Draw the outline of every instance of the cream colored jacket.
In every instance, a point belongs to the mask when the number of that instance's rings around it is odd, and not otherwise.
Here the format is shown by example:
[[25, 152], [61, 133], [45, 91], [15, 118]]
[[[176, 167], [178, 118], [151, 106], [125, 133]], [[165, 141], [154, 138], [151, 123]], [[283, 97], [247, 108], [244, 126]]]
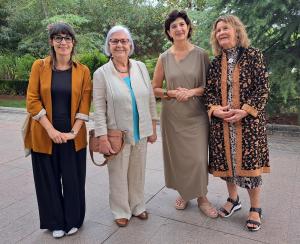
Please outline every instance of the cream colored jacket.
[[[133, 132], [133, 118], [131, 98], [130, 92], [122, 78], [120, 78], [111, 60], [109, 62], [96, 70], [93, 76], [93, 94], [95, 129], [95, 136], [107, 135], [107, 129], [116, 129], [127, 130], [126, 142], [134, 145]], [[139, 117], [139, 130], [141, 139], [149, 136], [153, 134], [152, 120], [157, 120], [156, 104], [150, 79], [147, 69], [144, 63], [130, 59], [130, 74], [131, 84], [136, 100]]]

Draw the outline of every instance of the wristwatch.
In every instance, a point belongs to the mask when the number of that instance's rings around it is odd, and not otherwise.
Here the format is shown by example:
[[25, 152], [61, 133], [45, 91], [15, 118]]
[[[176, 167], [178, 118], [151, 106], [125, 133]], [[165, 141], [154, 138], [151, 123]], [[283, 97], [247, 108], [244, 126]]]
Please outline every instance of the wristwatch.
[[169, 97], [167, 93], [169, 91], [165, 89], [163, 91], [163, 96], [165, 97]]
[[73, 129], [69, 132], [72, 134], [76, 136], [77, 135], [77, 131], [76, 133]]

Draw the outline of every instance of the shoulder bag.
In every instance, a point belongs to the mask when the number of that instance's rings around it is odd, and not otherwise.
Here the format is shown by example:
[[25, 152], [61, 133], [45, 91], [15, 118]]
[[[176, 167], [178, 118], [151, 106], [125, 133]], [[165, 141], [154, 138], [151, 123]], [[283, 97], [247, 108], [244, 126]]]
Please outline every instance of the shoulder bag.
[[[124, 147], [125, 143], [125, 137], [126, 131], [124, 131], [116, 129], [108, 129], [107, 136], [112, 148], [116, 153], [111, 155], [106, 155], [103, 153], [99, 144], [99, 138], [96, 138], [94, 129], [93, 129], [89, 131], [89, 149], [91, 158], [93, 163], [97, 166], [103, 166], [107, 164], [109, 160], [112, 160], [115, 156], [121, 152]], [[93, 152], [97, 152], [104, 155], [105, 160], [103, 163], [99, 163], [94, 160]]]

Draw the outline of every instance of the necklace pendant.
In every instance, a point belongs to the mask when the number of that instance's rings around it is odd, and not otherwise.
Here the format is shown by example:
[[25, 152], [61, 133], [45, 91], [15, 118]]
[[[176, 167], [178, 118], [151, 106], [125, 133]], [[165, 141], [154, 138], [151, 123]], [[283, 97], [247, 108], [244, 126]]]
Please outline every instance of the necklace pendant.
[[116, 69], [119, 73], [128, 73], [128, 69], [127, 71], [123, 71]]

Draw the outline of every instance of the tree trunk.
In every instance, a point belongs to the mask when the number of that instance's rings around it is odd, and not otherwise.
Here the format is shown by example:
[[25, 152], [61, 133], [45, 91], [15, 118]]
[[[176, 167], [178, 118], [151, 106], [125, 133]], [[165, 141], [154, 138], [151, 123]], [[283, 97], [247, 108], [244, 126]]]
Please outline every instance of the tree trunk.
[[49, 16], [48, 9], [48, 5], [47, 0], [41, 0], [41, 3], [45, 19], [47, 19]]

